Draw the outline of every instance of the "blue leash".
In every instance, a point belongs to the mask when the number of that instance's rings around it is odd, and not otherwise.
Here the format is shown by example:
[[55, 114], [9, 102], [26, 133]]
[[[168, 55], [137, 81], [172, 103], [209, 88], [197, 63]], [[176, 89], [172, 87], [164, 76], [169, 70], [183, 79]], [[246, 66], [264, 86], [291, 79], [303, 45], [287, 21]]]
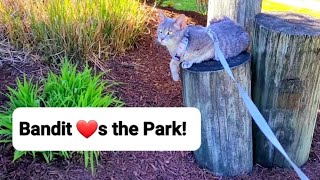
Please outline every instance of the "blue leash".
[[236, 84], [236, 85], [243, 100], [249, 112], [257, 125], [270, 142], [276, 147], [279, 151], [287, 160], [291, 165], [296, 172], [300, 179], [305, 180], [309, 180], [309, 178], [301, 171], [302, 170], [295, 165], [289, 157], [272, 131], [265, 119], [260, 112], [247, 93], [240, 84], [236, 81], [232, 72], [221, 50], [220, 49], [219, 42], [216, 33], [214, 32], [209, 28], [206, 29], [208, 29], [207, 33], [213, 41], [214, 42], [215, 52], [215, 57], [220, 61], [226, 72]]
[[177, 61], [180, 61], [183, 56], [184, 55], [186, 50], [189, 43], [189, 31], [186, 27], [185, 33], [184, 31], [184, 35], [182, 39], [179, 43], [174, 56], [171, 58]]

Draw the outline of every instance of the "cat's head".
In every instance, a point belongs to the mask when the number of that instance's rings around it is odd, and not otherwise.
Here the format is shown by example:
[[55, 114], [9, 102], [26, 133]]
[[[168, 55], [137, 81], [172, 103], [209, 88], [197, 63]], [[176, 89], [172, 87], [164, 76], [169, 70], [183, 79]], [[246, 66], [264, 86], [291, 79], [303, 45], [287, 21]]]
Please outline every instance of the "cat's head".
[[158, 25], [157, 32], [157, 41], [163, 45], [170, 45], [171, 43], [175, 43], [174, 40], [180, 31], [181, 31], [186, 28], [186, 19], [185, 15], [181, 15], [177, 18], [167, 18], [160, 10], [159, 12], [160, 24]]

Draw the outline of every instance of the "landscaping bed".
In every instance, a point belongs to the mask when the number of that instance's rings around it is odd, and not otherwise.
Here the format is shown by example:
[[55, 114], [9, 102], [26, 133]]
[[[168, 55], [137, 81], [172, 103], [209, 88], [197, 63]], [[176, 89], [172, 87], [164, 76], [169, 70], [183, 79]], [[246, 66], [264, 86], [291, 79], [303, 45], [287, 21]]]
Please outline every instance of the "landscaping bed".
[[[226, 178], [216, 177], [206, 170], [201, 168], [197, 165], [191, 152], [102, 152], [101, 158], [93, 176], [89, 169], [85, 169], [83, 159], [75, 155], [72, 159], [66, 160], [59, 158], [47, 164], [41, 156], [34, 159], [30, 156], [26, 156], [19, 160], [13, 163], [13, 147], [9, 144], [0, 144], [0, 179], [77, 179], [81, 180], [92, 179], [120, 179], [215, 179], [250, 179], [254, 180], [259, 179], [298, 179], [294, 171], [290, 169], [272, 168], [273, 169], [264, 168], [259, 165], [255, 165], [251, 173], [231, 178]], [[104, 80], [118, 83], [110, 89], [125, 103], [125, 106], [136, 107], [162, 107], [183, 106], [182, 101], [182, 97], [181, 82], [174, 82], [169, 73], [169, 63], [170, 57], [166, 49], [156, 43], [155, 37], [157, 22], [157, 16], [155, 11], [153, 11], [148, 26], [149, 33], [139, 38], [137, 47], [127, 52], [113, 57], [102, 64], [103, 69], [110, 70], [104, 75]], [[5, 40], [1, 41], [0, 52], [5, 51], [8, 53], [0, 53], [0, 92], [3, 93], [7, 92], [6, 86], [14, 87], [16, 77], [34, 77], [34, 81], [38, 81], [47, 75], [48, 70], [57, 71], [56, 66], [41, 63], [40, 57], [13, 49]], [[314, 137], [308, 162], [301, 169], [312, 179], [319, 179], [320, 175], [320, 122], [318, 117]], [[180, 13], [187, 14], [189, 23], [205, 25], [207, 17], [193, 12], [177, 11], [166, 7], [165, 12], [169, 16], [176, 16]], [[4, 95], [0, 94], [0, 107], [8, 100]]]

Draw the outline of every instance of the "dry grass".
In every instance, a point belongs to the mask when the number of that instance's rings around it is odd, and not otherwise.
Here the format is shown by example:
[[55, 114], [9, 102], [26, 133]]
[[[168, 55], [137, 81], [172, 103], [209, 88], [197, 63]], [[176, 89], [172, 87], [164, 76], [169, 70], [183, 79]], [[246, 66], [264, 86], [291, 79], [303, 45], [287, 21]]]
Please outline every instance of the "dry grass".
[[4, 30], [10, 41], [14, 46], [32, 51], [38, 53], [50, 62], [54, 62], [62, 57], [67, 57], [74, 61], [84, 60], [89, 61], [100, 61], [105, 59], [111, 54], [122, 52], [132, 47], [136, 39], [145, 30], [148, 17], [148, 13], [140, 3], [136, 0], [45, 0], [41, 1], [31, 0], [2, 0], [0, 3], [0, 24], [4, 25]]

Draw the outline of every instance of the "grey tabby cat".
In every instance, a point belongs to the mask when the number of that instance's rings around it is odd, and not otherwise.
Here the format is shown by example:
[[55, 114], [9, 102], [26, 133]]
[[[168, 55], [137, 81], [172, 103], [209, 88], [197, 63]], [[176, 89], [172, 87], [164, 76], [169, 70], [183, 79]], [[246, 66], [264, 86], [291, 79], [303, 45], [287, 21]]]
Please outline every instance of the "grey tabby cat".
[[[191, 26], [186, 26], [186, 19], [185, 15], [180, 15], [177, 19], [171, 18], [167, 18], [160, 10], [159, 14], [160, 20], [157, 31], [157, 39], [160, 44], [166, 46], [172, 58], [170, 64], [171, 73], [174, 81], [179, 81], [179, 65], [181, 64], [182, 68], [190, 68], [193, 63], [199, 63], [206, 60], [214, 59], [215, 52], [214, 51], [214, 45], [212, 40], [207, 33], [207, 27], [190, 25]], [[246, 50], [250, 43], [249, 36], [242, 27], [227, 17], [217, 20], [212, 20], [208, 27], [217, 34], [221, 50], [225, 56], [227, 58], [235, 56]], [[179, 59], [175, 58], [178, 46], [181, 46], [181, 42], [184, 38], [188, 38], [188, 42], [183, 53]]]

